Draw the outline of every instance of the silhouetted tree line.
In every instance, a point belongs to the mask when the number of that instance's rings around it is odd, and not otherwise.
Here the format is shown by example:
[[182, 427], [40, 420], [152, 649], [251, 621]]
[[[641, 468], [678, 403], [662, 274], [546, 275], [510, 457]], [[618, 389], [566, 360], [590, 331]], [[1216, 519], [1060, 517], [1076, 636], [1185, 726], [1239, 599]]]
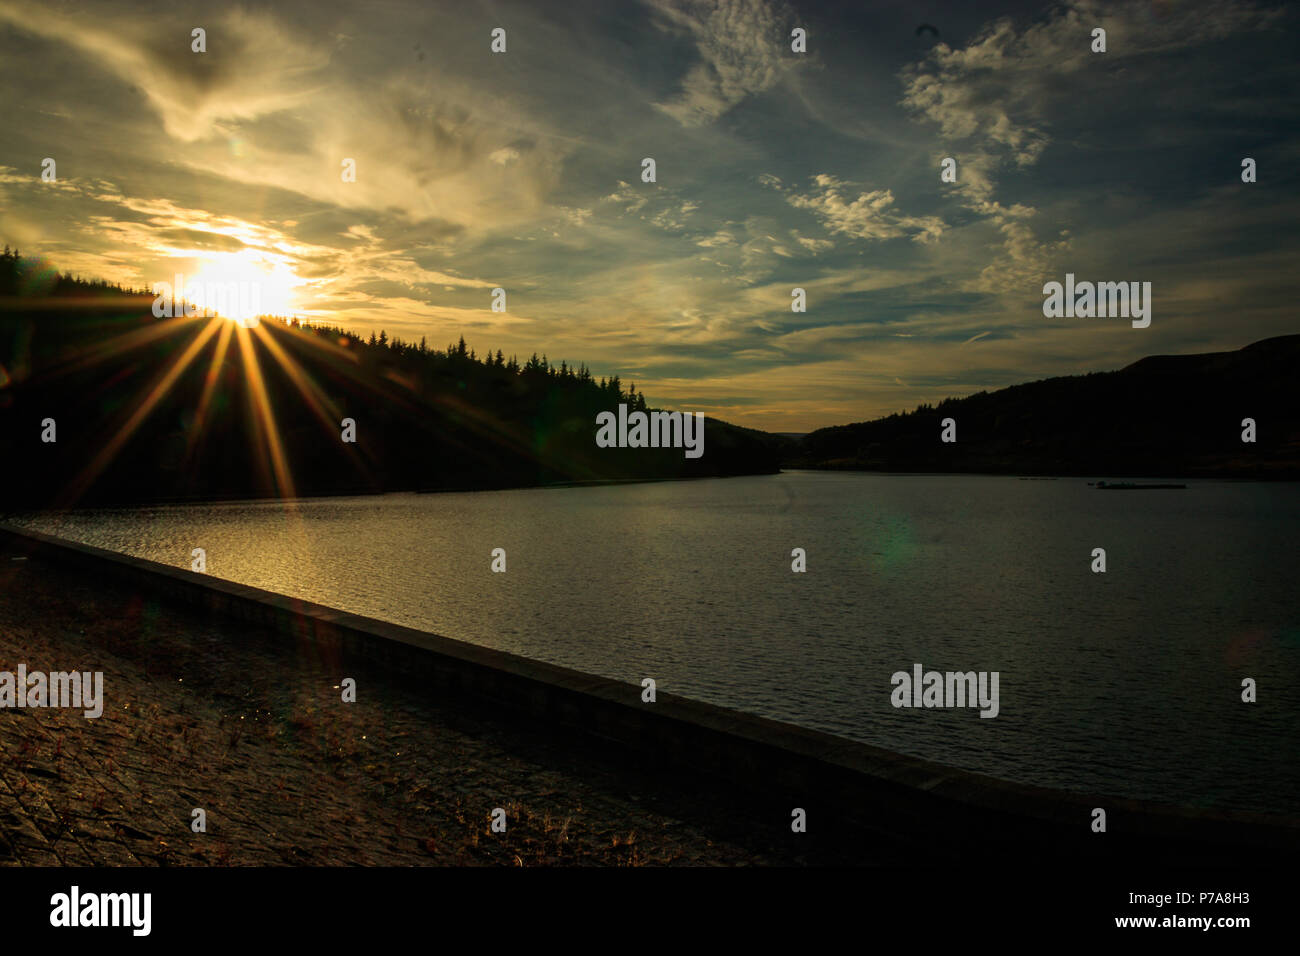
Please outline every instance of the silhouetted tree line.
[[[0, 449], [8, 465], [0, 474], [5, 507], [239, 497], [368, 493], [395, 490], [487, 489], [569, 482], [765, 473], [778, 470], [780, 443], [770, 436], [710, 419], [706, 424], [704, 457], [686, 460], [682, 449], [597, 449], [595, 416], [622, 403], [647, 411], [645, 396], [617, 375], [595, 377], [589, 368], [535, 354], [522, 363], [498, 350], [480, 356], [462, 339], [443, 350], [378, 333], [367, 340], [343, 329], [265, 317], [258, 330], [244, 330], [225, 320], [157, 319], [151, 313], [153, 294], [58, 276], [53, 270], [6, 251], [0, 267]], [[355, 421], [356, 443], [342, 441], [344, 418]], [[41, 441], [46, 419], [55, 421], [56, 442]], [[274, 427], [258, 411], [268, 407]], [[139, 410], [156, 393], [146, 415]]]
[[31, 296], [41, 295], [56, 296], [96, 296], [100, 295], [139, 296], [149, 294], [144, 290], [129, 289], [103, 280], [84, 279], [60, 273], [44, 260], [22, 257], [18, 249], [12, 249], [6, 244], [0, 254], [0, 297]]
[[545, 353], [540, 356], [535, 352], [522, 366], [514, 354], [507, 359], [501, 350], [486, 352], [481, 359], [462, 337], [443, 351], [428, 348], [425, 336], [417, 345], [397, 337], [390, 339], [384, 329], [372, 334], [368, 340], [363, 340], [342, 328], [301, 322], [295, 318], [284, 320], [291, 328], [313, 333], [327, 340], [333, 340], [354, 349], [362, 349], [371, 364], [399, 365], [412, 370], [424, 369], [436, 372], [451, 369], [463, 371], [479, 366], [470, 373], [476, 375], [490, 374], [494, 370], [521, 377], [530, 382], [558, 382], [564, 387], [598, 393], [604, 402], [627, 403], [630, 410], [649, 410], [644, 394], [637, 391], [634, 382], [624, 392], [620, 376], [601, 377], [598, 382], [584, 363], [572, 367], [564, 360], [557, 366], [550, 363]]

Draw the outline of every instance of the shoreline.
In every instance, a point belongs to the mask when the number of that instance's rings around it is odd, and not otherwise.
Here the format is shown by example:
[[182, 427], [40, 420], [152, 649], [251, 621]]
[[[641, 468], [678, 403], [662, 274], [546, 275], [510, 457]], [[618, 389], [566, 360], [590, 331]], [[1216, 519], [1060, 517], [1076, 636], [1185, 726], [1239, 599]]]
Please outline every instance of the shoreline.
[[549, 490], [764, 477], [774, 477], [789, 472], [874, 475], [896, 477], [974, 477], [1040, 480], [1081, 481], [1091, 485], [1100, 476], [1101, 480], [1168, 480], [1242, 483], [1247, 484], [1292, 484], [1300, 482], [1300, 472], [1259, 475], [1232, 473], [1139, 473], [996, 471], [913, 470], [905, 468], [872, 468], [789, 464], [773, 472], [749, 472], [737, 474], [578, 480], [537, 484], [482, 487], [426, 488], [393, 489], [382, 491], [351, 491], [291, 497], [198, 496], [190, 498], [155, 498], [130, 501], [85, 501], [69, 507], [10, 507], [0, 512], [0, 526], [7, 525], [10, 519], [28, 515], [82, 511], [124, 511], [142, 508], [237, 504], [266, 504], [323, 501], [348, 498], [366, 498], [402, 495], [474, 494], [512, 491]]
[[544, 490], [671, 482], [689, 482], [719, 479], [774, 476], [782, 472], [778, 470], [771, 472], [749, 472], [733, 474], [575, 480], [523, 485], [509, 485], [485, 487], [411, 488], [376, 491], [350, 491], [309, 495], [296, 495], [291, 498], [271, 496], [256, 497], [208, 495], [190, 497], [154, 498], [130, 501], [112, 501], [98, 502], [87, 500], [70, 507], [47, 506], [10, 508], [0, 512], [0, 526], [14, 516], [47, 513], [60, 513], [82, 510], [130, 510], [139, 508], [218, 504], [261, 504], [332, 500], [343, 498], [364, 498], [394, 495], [424, 495], [486, 493], [509, 491]]

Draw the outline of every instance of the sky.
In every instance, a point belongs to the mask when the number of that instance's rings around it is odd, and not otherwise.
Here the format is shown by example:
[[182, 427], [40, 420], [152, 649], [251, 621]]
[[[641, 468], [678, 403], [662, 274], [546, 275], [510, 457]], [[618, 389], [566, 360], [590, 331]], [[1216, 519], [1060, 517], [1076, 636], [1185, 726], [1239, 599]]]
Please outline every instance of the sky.
[[[1230, 349], [1300, 329], [1296, 315], [1300, 139], [1296, 11], [1281, 5], [1214, 2], [1031, 3], [628, 0], [619, 3], [493, 2], [70, 3], [0, 1], [0, 240], [75, 274], [149, 288], [174, 278], [260, 281], [264, 308], [305, 319], [444, 347], [463, 335], [472, 348], [568, 360], [635, 384], [652, 405], [693, 410], [766, 431], [805, 432], [1038, 378], [1119, 368], [1145, 355]], [[1151, 326], [1139, 330], [1122, 318], [1045, 318], [1043, 285], [1069, 273], [1080, 280], [1152, 283]], [[1257, 182], [1241, 182], [1245, 157], [1255, 159]], [[941, 181], [943, 159], [956, 160], [956, 182]], [[806, 312], [792, 312], [792, 289], [805, 290]], [[1095, 27], [1106, 30], [1106, 52], [1092, 52]], [[505, 289], [505, 312], [491, 310], [493, 288]], [[794, 29], [806, 31], [806, 53], [792, 50]], [[204, 29], [206, 52], [193, 52], [193, 29]], [[643, 159], [655, 159], [655, 182], [643, 182]], [[505, 30], [505, 53], [490, 49], [496, 28]], [[55, 159], [55, 181], [42, 180], [43, 159]]]

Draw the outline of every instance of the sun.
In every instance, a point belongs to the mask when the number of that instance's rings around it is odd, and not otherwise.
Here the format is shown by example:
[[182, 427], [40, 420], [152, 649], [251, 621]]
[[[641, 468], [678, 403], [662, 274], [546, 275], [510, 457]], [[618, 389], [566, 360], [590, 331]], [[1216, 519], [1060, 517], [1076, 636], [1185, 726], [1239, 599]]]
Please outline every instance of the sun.
[[195, 301], [206, 310], [232, 320], [243, 321], [262, 315], [288, 316], [294, 313], [296, 305], [296, 289], [305, 284], [279, 255], [247, 248], [235, 253], [209, 253], [200, 259], [192, 281], [197, 293]]

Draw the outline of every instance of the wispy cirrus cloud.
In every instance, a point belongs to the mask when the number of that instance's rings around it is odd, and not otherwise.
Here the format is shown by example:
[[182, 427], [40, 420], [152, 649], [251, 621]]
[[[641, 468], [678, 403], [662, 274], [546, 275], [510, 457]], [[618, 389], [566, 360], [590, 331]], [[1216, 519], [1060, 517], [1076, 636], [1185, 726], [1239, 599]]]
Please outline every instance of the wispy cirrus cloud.
[[660, 23], [685, 33], [694, 44], [699, 59], [682, 78], [680, 92], [657, 107], [686, 127], [710, 124], [751, 95], [765, 91], [776, 85], [792, 62], [788, 56], [792, 17], [783, 5], [762, 0], [657, 0], [652, 4], [661, 17]]

